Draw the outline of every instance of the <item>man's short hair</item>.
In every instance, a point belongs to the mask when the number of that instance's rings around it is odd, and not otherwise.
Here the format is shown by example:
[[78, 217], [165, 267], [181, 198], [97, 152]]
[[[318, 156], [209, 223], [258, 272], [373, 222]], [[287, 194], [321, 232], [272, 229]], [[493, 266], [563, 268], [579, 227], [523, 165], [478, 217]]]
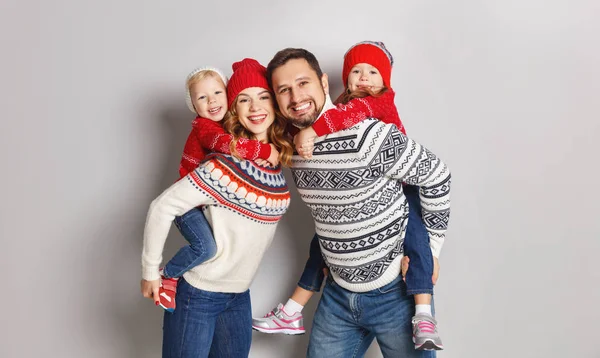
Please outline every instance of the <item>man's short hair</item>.
[[273, 90], [272, 77], [273, 72], [278, 68], [286, 64], [289, 60], [296, 59], [303, 59], [307, 61], [309, 65], [316, 73], [320, 80], [323, 74], [318, 61], [314, 55], [306, 49], [298, 48], [286, 48], [276, 53], [272, 60], [268, 63], [266, 74], [269, 87]]

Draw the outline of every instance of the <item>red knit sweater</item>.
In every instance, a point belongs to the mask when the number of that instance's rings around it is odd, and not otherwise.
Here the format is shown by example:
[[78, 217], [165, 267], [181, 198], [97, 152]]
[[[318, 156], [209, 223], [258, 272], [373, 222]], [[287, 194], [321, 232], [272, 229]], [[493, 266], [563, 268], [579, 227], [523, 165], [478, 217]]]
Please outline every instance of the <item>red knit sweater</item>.
[[362, 98], [356, 98], [351, 100], [346, 104], [341, 104], [336, 107], [325, 112], [320, 117], [312, 126], [318, 136], [329, 134], [345, 129], [349, 128], [367, 118], [376, 118], [385, 123], [394, 124], [403, 134], [407, 134], [398, 114], [394, 101], [395, 93], [391, 88], [382, 95], [378, 97], [369, 96]]
[[[231, 154], [229, 146], [233, 139], [232, 135], [225, 132], [220, 123], [201, 117], [197, 117], [192, 123], [192, 129], [185, 144], [179, 170], [180, 177], [183, 177], [197, 168], [204, 158], [210, 152], [218, 152], [227, 154]], [[255, 140], [240, 138], [236, 144], [236, 149], [242, 158], [250, 160], [261, 159], [267, 160], [271, 153], [271, 145]]]

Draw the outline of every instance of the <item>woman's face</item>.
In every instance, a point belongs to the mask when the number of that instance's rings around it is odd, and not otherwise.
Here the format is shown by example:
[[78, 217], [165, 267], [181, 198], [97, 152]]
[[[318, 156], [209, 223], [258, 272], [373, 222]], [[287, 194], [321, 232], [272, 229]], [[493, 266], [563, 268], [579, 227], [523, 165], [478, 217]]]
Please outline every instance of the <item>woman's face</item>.
[[275, 120], [275, 112], [271, 93], [267, 89], [256, 87], [252, 87], [245, 89], [239, 93], [235, 106], [237, 114], [242, 125], [255, 136], [256, 140], [267, 140], [267, 132], [269, 128]]

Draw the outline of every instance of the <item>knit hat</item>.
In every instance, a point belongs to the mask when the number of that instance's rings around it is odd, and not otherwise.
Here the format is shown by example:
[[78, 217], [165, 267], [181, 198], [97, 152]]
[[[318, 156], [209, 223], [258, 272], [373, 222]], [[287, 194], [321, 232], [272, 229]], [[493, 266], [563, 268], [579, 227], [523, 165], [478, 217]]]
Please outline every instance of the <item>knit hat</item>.
[[257, 61], [250, 58], [246, 58], [241, 61], [235, 62], [232, 66], [233, 74], [232, 74], [227, 88], [228, 102], [229, 107], [231, 107], [238, 94], [246, 88], [255, 87], [263, 88], [269, 90], [269, 89], [266, 77], [266, 68]]
[[186, 77], [185, 84], [186, 93], [185, 97], [186, 103], [188, 107], [192, 112], [196, 114], [196, 111], [193, 105], [189, 88], [188, 81], [194, 76], [199, 73], [203, 71], [212, 71], [218, 74], [222, 80], [225, 86], [227, 86], [228, 81], [226, 76], [224, 75], [222, 71], [216, 68], [212, 67], [200, 67], [195, 69]]
[[346, 88], [349, 74], [352, 67], [360, 63], [366, 63], [371, 65], [378, 69], [383, 79], [384, 85], [389, 88], [390, 86], [391, 72], [393, 64], [393, 57], [382, 42], [364, 41], [354, 45], [348, 50], [344, 56], [343, 72], [342, 77], [344, 88]]

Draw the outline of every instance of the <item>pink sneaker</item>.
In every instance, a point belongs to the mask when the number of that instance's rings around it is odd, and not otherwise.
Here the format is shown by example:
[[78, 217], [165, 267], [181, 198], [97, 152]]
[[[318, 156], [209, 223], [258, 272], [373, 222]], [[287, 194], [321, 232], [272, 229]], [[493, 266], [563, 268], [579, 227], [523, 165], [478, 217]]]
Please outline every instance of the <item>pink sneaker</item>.
[[305, 330], [303, 324], [303, 317], [300, 311], [291, 316], [286, 313], [283, 309], [283, 304], [279, 303], [278, 306], [268, 313], [262, 318], [253, 318], [253, 322], [252, 327], [253, 329], [263, 333], [274, 334], [280, 334], [297, 335], [304, 334]]

